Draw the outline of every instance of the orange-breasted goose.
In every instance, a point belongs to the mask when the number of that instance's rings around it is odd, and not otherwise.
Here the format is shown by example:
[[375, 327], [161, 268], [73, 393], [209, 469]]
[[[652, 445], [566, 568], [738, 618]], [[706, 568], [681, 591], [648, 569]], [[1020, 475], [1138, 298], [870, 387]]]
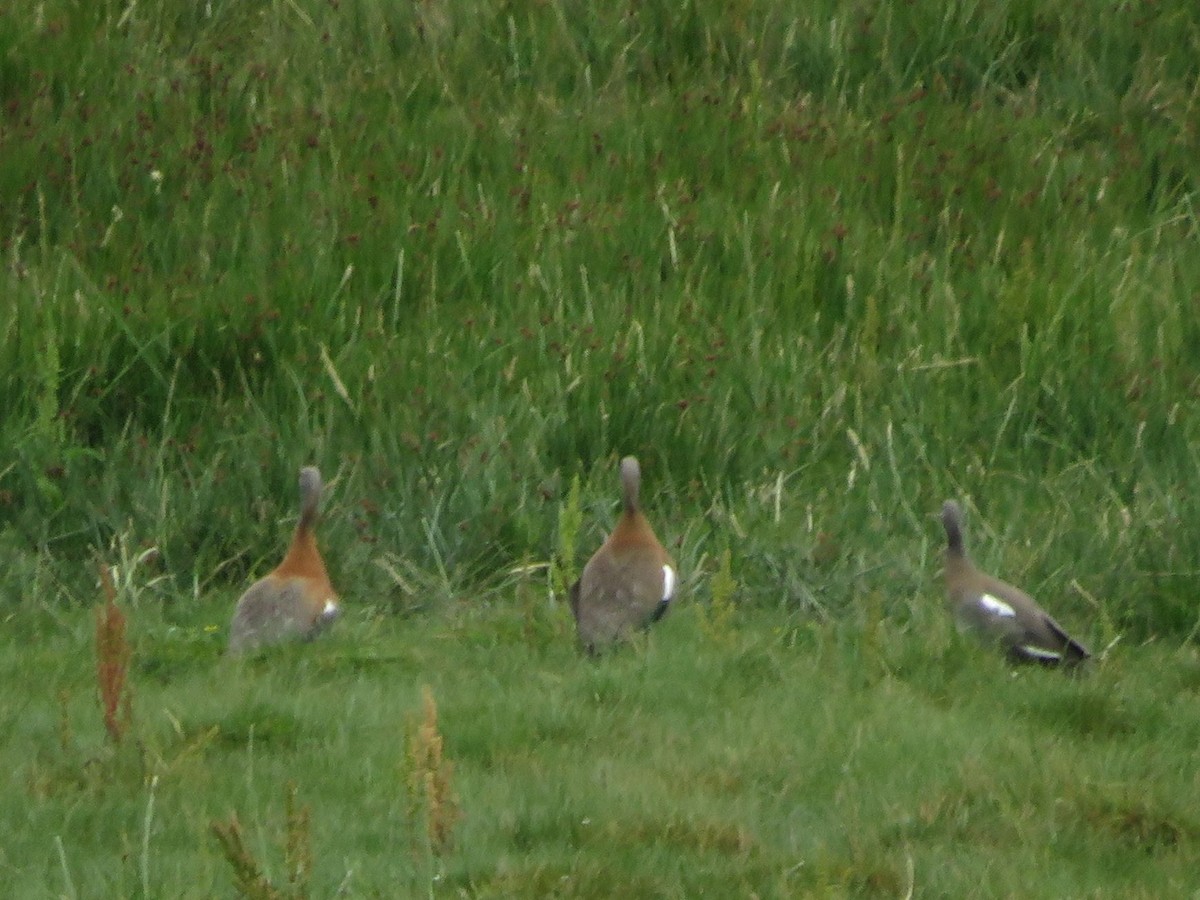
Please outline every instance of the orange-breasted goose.
[[580, 577], [570, 589], [570, 601], [581, 645], [593, 653], [628, 636], [630, 632], [660, 619], [667, 611], [677, 586], [677, 574], [673, 560], [658, 540], [651, 526], [639, 508], [640, 467], [635, 457], [626, 457], [619, 463], [623, 497], [623, 510], [613, 531], [586, 564]]
[[1049, 665], [1077, 665], [1090, 657], [1089, 650], [1071, 636], [1024, 591], [977, 570], [965, 550], [960, 507], [953, 501], [945, 501], [941, 515], [947, 538], [944, 560], [944, 578], [947, 597], [960, 628], [974, 632], [985, 640], [997, 644], [1013, 659]]
[[237, 653], [292, 639], [310, 639], [330, 624], [339, 614], [338, 599], [329, 579], [314, 533], [322, 487], [320, 471], [314, 467], [304, 467], [299, 474], [300, 518], [287, 553], [278, 567], [250, 587], [239, 600], [232, 620], [229, 645], [230, 652]]

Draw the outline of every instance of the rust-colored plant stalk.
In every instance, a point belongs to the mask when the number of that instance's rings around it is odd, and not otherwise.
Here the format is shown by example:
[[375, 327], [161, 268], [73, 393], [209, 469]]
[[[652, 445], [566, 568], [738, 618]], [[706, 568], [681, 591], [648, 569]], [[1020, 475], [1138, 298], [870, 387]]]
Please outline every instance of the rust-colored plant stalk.
[[274, 887], [262, 872], [259, 865], [245, 845], [240, 824], [235, 814], [225, 823], [214, 821], [210, 824], [210, 829], [220, 845], [223, 855], [233, 869], [235, 887], [239, 895], [250, 900], [283, 900], [284, 895]]
[[101, 582], [106, 601], [96, 608], [95, 650], [96, 654], [96, 675], [99, 697], [106, 731], [114, 744], [120, 744], [132, 721], [132, 703], [127, 679], [131, 653], [126, 632], [126, 616], [116, 604], [116, 592], [110, 570], [106, 564], [100, 563]]
[[65, 688], [61, 688], [58, 695], [59, 703], [59, 742], [60, 750], [64, 755], [68, 753], [73, 742], [73, 734], [71, 726], [69, 710], [70, 692]]
[[412, 818], [425, 839], [428, 850], [434, 857], [442, 857], [453, 846], [453, 830], [461, 816], [451, 785], [452, 765], [443, 755], [443, 739], [438, 728], [436, 703], [430, 688], [426, 685], [423, 690], [423, 716], [410, 733], [407, 751], [407, 784]]
[[291, 897], [295, 900], [303, 900], [307, 898], [313, 863], [311, 840], [311, 808], [307, 805], [299, 805], [297, 801], [298, 785], [293, 781], [288, 783], [285, 798], [285, 835], [284, 844], [285, 860]]
[[287, 872], [287, 885], [283, 888], [278, 887], [267, 877], [259, 863], [247, 846], [236, 812], [225, 822], [213, 820], [210, 824], [210, 829], [220, 846], [222, 854], [232, 869], [235, 891], [246, 900], [307, 900], [313, 864], [311, 841], [311, 808], [297, 802], [298, 789], [294, 781], [287, 784], [285, 796], [285, 818], [283, 840], [284, 862]]

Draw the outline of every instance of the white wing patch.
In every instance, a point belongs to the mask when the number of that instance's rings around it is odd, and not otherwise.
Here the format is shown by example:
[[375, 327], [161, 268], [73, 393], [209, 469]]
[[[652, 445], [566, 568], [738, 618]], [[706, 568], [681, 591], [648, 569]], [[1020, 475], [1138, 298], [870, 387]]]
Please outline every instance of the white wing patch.
[[1021, 651], [1031, 658], [1052, 661], [1060, 661], [1063, 654], [1032, 645], [1025, 644], [1020, 647]]
[[993, 616], [1008, 618], [1009, 617], [1015, 617], [1015, 611], [1010, 605], [991, 595], [986, 593], [981, 595], [978, 602], [981, 607]]
[[675, 588], [676, 576], [672, 567], [665, 564], [662, 566], [663, 576], [663, 591], [662, 602], [667, 602], [672, 598]]
[[325, 603], [322, 615], [327, 618], [337, 615], [339, 608], [336, 602], [331, 599], [327, 599]]

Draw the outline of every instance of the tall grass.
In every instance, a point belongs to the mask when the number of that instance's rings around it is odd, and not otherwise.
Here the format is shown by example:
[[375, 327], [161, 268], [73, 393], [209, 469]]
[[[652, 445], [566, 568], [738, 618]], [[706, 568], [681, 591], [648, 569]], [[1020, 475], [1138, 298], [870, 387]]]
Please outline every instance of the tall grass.
[[945, 494], [975, 496], [1019, 537], [1045, 534], [1045, 520], [1062, 520], [1075, 571], [1137, 633], [1190, 631], [1191, 505], [1181, 488], [1195, 467], [1195, 264], [1192, 19], [1182, 6], [1127, 6], [1079, 25], [1074, 13], [1034, 4], [920, 10], [884, 3], [789, 10], [774, 4], [656, 4], [593, 9], [571, 4], [213, 4], [159, 8], [51, 3], [7, 13], [0, 210], [6, 259], [1, 384], [10, 461], [0, 473], [4, 541], [17, 559], [4, 580], [11, 595], [37, 577], [39, 601], [88, 594], [77, 555], [123, 536], [159, 546], [176, 592], [240, 584], [270, 550], [267, 514], [299, 462], [313, 459], [337, 474], [330, 540], [367, 595], [388, 596], [388, 579], [369, 561], [390, 553], [463, 586], [552, 551], [554, 499], [533, 488], [604, 468], [620, 452], [643, 455], [680, 527], [714, 507], [752, 519], [756, 494], [782, 479], [787, 491], [776, 523], [745, 535], [741, 579], [752, 592], [771, 593], [778, 572], [752, 561], [806, 540], [797, 519], [859, 545], [867, 527], [890, 538], [880, 566], [929, 530], [924, 514]]

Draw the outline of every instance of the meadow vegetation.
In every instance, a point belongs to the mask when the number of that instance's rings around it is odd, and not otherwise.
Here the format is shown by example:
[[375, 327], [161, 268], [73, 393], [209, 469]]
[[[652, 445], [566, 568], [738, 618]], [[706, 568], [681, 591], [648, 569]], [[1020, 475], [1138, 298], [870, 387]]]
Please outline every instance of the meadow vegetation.
[[[740, 896], [1190, 896], [1200, 885], [1199, 612], [1200, 324], [1200, 17], [1186, 0], [961, 3], [498, 0], [270, 0], [264, 3], [41, 0], [0, 9], [0, 674], [4, 675], [0, 879], [18, 896]], [[634, 646], [594, 661], [578, 655], [563, 591], [615, 518], [618, 457], [640, 457], [645, 508], [685, 580], [679, 607]], [[964, 502], [975, 560], [1025, 587], [1102, 657], [1084, 678], [1010, 668], [957, 637], [941, 604], [937, 510], [947, 496]], [[293, 522], [296, 470], [311, 462], [329, 483], [320, 540], [347, 614], [322, 641], [232, 663], [222, 652], [237, 594], [278, 560]]]

